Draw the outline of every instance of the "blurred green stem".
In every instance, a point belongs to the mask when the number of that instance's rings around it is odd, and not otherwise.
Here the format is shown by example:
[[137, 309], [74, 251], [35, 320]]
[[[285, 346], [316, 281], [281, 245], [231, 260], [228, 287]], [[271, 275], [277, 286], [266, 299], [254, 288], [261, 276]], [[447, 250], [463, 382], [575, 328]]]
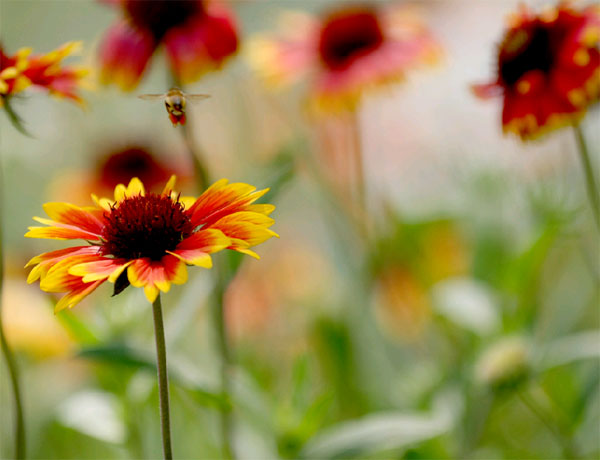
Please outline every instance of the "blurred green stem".
[[[3, 239], [2, 228], [0, 225], [0, 344], [6, 363], [13, 392], [14, 406], [15, 431], [14, 440], [15, 444], [14, 451], [14, 458], [20, 460], [25, 458], [25, 449], [26, 445], [25, 436], [25, 426], [20, 383], [19, 373], [16, 361], [12, 351], [7, 341], [4, 329], [2, 304], [3, 296], [4, 268], [4, 262]], [[0, 222], [3, 222], [3, 173], [0, 160]]]
[[518, 391], [518, 394], [521, 400], [527, 407], [546, 427], [550, 433], [554, 436], [562, 451], [562, 458], [569, 459], [575, 459], [577, 456], [572, 441], [566, 436], [551, 410], [546, 407], [545, 403], [540, 400], [538, 393], [526, 390]]
[[172, 454], [170, 426], [169, 397], [166, 350], [160, 293], [152, 305], [154, 322], [157, 358], [159, 394], [160, 413], [163, 448], [164, 460], [170, 460], [173, 458]]
[[581, 160], [583, 164], [584, 171], [586, 182], [587, 191], [598, 229], [600, 230], [600, 198], [598, 192], [598, 188], [594, 173], [593, 167], [583, 132], [580, 124], [574, 124], [573, 126], [576, 139]]
[[356, 198], [358, 202], [358, 215], [359, 219], [366, 217], [366, 191], [364, 167], [364, 160], [362, 150], [362, 143], [360, 119], [360, 113], [358, 108], [349, 114], [350, 120], [350, 134], [352, 137], [352, 150], [356, 187]]
[[[209, 175], [202, 159], [204, 155], [194, 142], [193, 134], [190, 128], [189, 119], [189, 112], [187, 112], [188, 121], [179, 127], [182, 131], [183, 138], [190, 158], [193, 164], [197, 187], [199, 195], [209, 186]], [[175, 73], [171, 73], [171, 79], [174, 86], [185, 92], [183, 85]], [[189, 109], [189, 100], [187, 106]]]
[[[220, 360], [220, 369], [221, 391], [223, 396], [228, 399], [231, 391], [231, 384], [229, 376], [231, 361], [231, 357], [229, 347], [225, 320], [224, 299], [227, 285], [226, 267], [223, 260], [217, 266], [217, 277], [214, 294], [214, 310], [213, 314], [214, 326], [217, 335], [218, 349]], [[222, 454], [225, 459], [234, 459], [235, 455], [232, 445], [232, 430], [231, 407], [228, 403], [221, 411], [221, 418], [220, 422], [222, 447]]]

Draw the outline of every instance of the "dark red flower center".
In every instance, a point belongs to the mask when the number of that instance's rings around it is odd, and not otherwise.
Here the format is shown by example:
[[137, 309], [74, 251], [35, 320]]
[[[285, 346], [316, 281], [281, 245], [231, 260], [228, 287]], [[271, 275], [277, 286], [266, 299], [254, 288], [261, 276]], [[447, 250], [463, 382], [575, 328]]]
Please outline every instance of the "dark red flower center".
[[104, 255], [112, 255], [117, 258], [132, 259], [148, 257], [153, 260], [159, 260], [165, 255], [165, 251], [173, 251], [182, 240], [191, 235], [194, 229], [188, 215], [179, 201], [173, 201], [170, 197], [151, 193], [144, 196], [139, 195], [125, 199], [104, 215], [105, 223], [102, 233], [103, 242], [102, 247]]
[[563, 27], [559, 27], [553, 24], [547, 24], [540, 22], [535, 22], [527, 28], [513, 30], [511, 34], [504, 44], [499, 57], [499, 72], [502, 80], [508, 87], [516, 84], [523, 75], [532, 70], [538, 70], [548, 75], [553, 67], [555, 58], [564, 42], [568, 31]]
[[376, 14], [368, 9], [363, 10], [354, 10], [347, 12], [334, 14], [325, 23], [321, 31], [319, 42], [319, 51], [322, 62], [329, 68], [336, 70], [347, 68], [356, 58], [366, 55], [379, 47], [384, 40], [383, 33]]
[[129, 182], [131, 178], [137, 177], [146, 185], [150, 188], [158, 183], [162, 183], [167, 179], [169, 174], [164, 167], [160, 165], [150, 153], [144, 149], [139, 147], [129, 147], [101, 159], [98, 168], [100, 182], [108, 188], [113, 189], [117, 184]]
[[203, 12], [203, 6], [201, 0], [127, 0], [124, 5], [127, 13], [135, 25], [149, 30], [158, 42], [170, 28], [183, 24], [190, 16]]

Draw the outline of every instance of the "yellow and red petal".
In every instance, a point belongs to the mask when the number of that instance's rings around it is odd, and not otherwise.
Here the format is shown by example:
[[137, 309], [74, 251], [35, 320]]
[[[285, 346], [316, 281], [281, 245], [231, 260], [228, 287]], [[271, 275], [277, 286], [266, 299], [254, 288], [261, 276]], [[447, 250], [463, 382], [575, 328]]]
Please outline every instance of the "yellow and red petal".
[[53, 239], [62, 240], [74, 239], [95, 240], [99, 240], [99, 235], [85, 231], [76, 227], [54, 223], [45, 219], [36, 218], [34, 219], [44, 223], [50, 222], [49, 225], [55, 224], [54, 226], [46, 227], [28, 227], [29, 231], [24, 236], [28, 238]]
[[105, 281], [97, 281], [89, 283], [85, 283], [80, 280], [72, 286], [72, 289], [59, 300], [55, 307], [55, 313], [67, 308], [71, 308], [80, 302], [84, 298], [90, 294], [100, 285]]
[[108, 279], [110, 282], [114, 283], [121, 274], [132, 262], [121, 259], [102, 258], [102, 259], [75, 265], [69, 268], [68, 273], [74, 276], [81, 277], [83, 282], [89, 282]]
[[204, 230], [200, 230], [181, 242], [174, 251], [169, 253], [189, 264], [208, 268], [212, 268], [212, 260], [209, 254], [217, 252], [227, 248], [231, 245], [231, 240], [227, 237], [218, 229], [208, 229]]
[[69, 274], [70, 268], [76, 265], [96, 261], [102, 258], [97, 254], [79, 254], [64, 258], [56, 263], [49, 269], [45, 275], [41, 277], [40, 284], [40, 288], [46, 292], [65, 292], [71, 290], [72, 286], [78, 282], [81, 282], [81, 277], [76, 276]]
[[143, 183], [137, 177], [133, 177], [130, 181], [127, 187], [122, 184], [118, 184], [115, 188], [114, 195], [116, 203], [122, 201], [126, 198], [140, 195], [145, 197], [145, 189]]
[[151, 302], [155, 301], [159, 291], [168, 292], [171, 284], [184, 284], [187, 280], [187, 269], [185, 263], [175, 256], [168, 254], [159, 261], [154, 261], [148, 258], [135, 259], [127, 269], [127, 274], [129, 282], [135, 287], [143, 287], [147, 298]]
[[100, 79], [104, 84], [116, 83], [122, 90], [129, 91], [136, 87], [156, 47], [156, 43], [150, 32], [134, 27], [127, 21], [123, 21], [112, 26], [108, 31], [100, 48], [100, 62], [101, 68]]
[[29, 274], [27, 280], [28, 283], [32, 283], [47, 273], [53, 265], [62, 260], [69, 257], [79, 255], [86, 254], [90, 255], [99, 253], [100, 248], [97, 246], [77, 246], [44, 253], [33, 258], [27, 263], [26, 267], [36, 264]]
[[248, 206], [268, 192], [268, 189], [257, 191], [255, 187], [244, 183], [231, 183], [230, 185], [226, 179], [222, 179], [214, 184], [202, 194], [190, 208], [189, 212], [191, 216], [192, 223], [196, 226], [201, 225], [209, 226], [221, 218], [232, 213], [246, 210]]
[[[252, 212], [242, 211], [223, 217], [211, 227], [218, 228], [228, 237], [235, 241], [229, 248], [234, 250], [245, 249], [260, 244], [274, 236], [278, 238], [277, 234], [268, 228], [274, 223], [274, 220], [266, 215]], [[235, 244], [236, 239], [245, 242], [245, 247], [240, 247], [239, 244]]]
[[[165, 46], [172, 70], [183, 83], [191, 83], [208, 71], [221, 67], [226, 59], [237, 51], [238, 39], [235, 25], [231, 14], [222, 7], [215, 8], [215, 4], [208, 4], [209, 10], [188, 20], [181, 25], [171, 28], [164, 37]], [[179, 122], [184, 125], [185, 120], [176, 119], [173, 123]]]
[[43, 205], [43, 208], [46, 213], [53, 221], [79, 228], [94, 234], [100, 235], [103, 225], [101, 218], [97, 213], [95, 214], [86, 209], [68, 203], [56, 202], [50, 202]]

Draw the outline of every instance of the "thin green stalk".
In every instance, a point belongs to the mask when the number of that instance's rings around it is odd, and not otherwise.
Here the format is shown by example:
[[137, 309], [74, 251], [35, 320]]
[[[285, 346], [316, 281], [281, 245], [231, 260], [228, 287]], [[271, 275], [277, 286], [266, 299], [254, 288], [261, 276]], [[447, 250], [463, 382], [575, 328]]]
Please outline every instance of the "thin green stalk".
[[[15, 459], [20, 460], [25, 458], [26, 448], [25, 425], [20, 382], [18, 367], [15, 358], [6, 338], [4, 328], [2, 317], [2, 302], [4, 274], [4, 262], [3, 241], [2, 228], [0, 225], [0, 345], [9, 372], [9, 376], [12, 388], [14, 408], [15, 431], [14, 440], [14, 455]], [[3, 174], [0, 162], [0, 221], [2, 221], [3, 207]]]
[[[209, 176], [208, 171], [202, 160], [203, 154], [195, 143], [193, 138], [193, 134], [191, 130], [188, 121], [183, 126], [179, 126], [182, 131], [184, 142], [187, 148], [188, 154], [193, 163], [195, 176], [197, 183], [198, 192], [201, 193], [209, 186]], [[173, 85], [183, 91], [185, 90], [180, 80], [176, 74], [172, 72], [171, 78]], [[187, 115], [189, 119], [189, 111]], [[188, 103], [189, 108], [189, 100]]]
[[574, 124], [573, 126], [576, 139], [581, 160], [583, 165], [586, 182], [587, 192], [598, 229], [600, 230], [600, 198], [592, 164], [583, 132], [581, 128], [580, 124]]
[[551, 412], [544, 407], [544, 405], [526, 391], [519, 391], [519, 396], [522, 401], [535, 416], [545, 425], [548, 430], [554, 437], [561, 448], [562, 452], [562, 457], [566, 459], [573, 459], [577, 458], [574, 446], [571, 441], [563, 432], [561, 427], [556, 424], [556, 419]]
[[[225, 326], [224, 309], [224, 296], [227, 285], [224, 265], [218, 264], [217, 277], [214, 294], [215, 308], [214, 315], [214, 325], [217, 337], [220, 366], [221, 393], [225, 398], [229, 399], [231, 385], [229, 377], [229, 370], [231, 362], [229, 349]], [[203, 156], [194, 142], [192, 133], [187, 122], [182, 128], [182, 133], [190, 158], [193, 161], [198, 192], [201, 193], [209, 186], [210, 176], [202, 160]], [[235, 455], [232, 446], [232, 427], [231, 408], [228, 403], [221, 411], [220, 429], [221, 433], [223, 457], [227, 459], [234, 459]], [[183, 86], [176, 75], [172, 73], [171, 77], [174, 85], [184, 91]]]
[[[217, 279], [215, 288], [214, 305], [214, 326], [217, 336], [217, 342], [220, 360], [220, 376], [221, 392], [225, 398], [229, 398], [231, 391], [230, 373], [231, 359], [227, 335], [225, 320], [224, 299], [226, 288], [226, 280], [225, 267], [224, 263], [219, 263], [217, 267]], [[232, 428], [231, 407], [228, 403], [220, 412], [220, 422], [222, 449], [222, 454], [225, 459], [234, 459], [235, 456], [232, 444]]]
[[153, 312], [157, 357], [160, 413], [164, 460], [169, 460], [173, 459], [171, 443], [169, 397], [166, 350], [162, 311], [160, 295], [158, 295], [152, 306]]

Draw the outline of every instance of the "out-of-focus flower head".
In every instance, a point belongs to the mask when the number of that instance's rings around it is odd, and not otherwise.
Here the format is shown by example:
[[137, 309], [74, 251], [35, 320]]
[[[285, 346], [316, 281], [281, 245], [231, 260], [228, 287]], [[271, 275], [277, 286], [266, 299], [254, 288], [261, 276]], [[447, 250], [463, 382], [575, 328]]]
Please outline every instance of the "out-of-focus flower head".
[[514, 386], [524, 379], [528, 371], [530, 362], [530, 346], [524, 338], [520, 337], [504, 337], [484, 351], [478, 360], [475, 367], [475, 376], [478, 381], [496, 388], [502, 388]]
[[179, 82], [185, 84], [196, 80], [206, 72], [219, 69], [227, 58], [234, 54], [238, 47], [238, 34], [232, 13], [220, 1], [206, 0], [118, 0], [109, 2], [117, 5], [121, 8], [123, 17], [107, 31], [100, 48], [101, 73], [100, 78], [102, 82], [107, 84], [114, 83], [124, 90], [131, 90], [137, 86], [152, 56], [159, 46], [163, 44], [173, 73]]
[[447, 278], [462, 275], [467, 271], [469, 251], [463, 239], [452, 221], [438, 220], [409, 223], [400, 221], [398, 217], [391, 217], [392, 222], [390, 230], [382, 234], [375, 242], [371, 260], [371, 267], [375, 295], [374, 299], [377, 317], [381, 326], [391, 337], [411, 341], [418, 339], [425, 328], [431, 315], [430, 288], [437, 282]]
[[275, 221], [268, 216], [274, 209], [274, 205], [253, 203], [269, 190], [256, 191], [255, 187], [240, 183], [230, 183], [223, 179], [210, 186], [199, 198], [183, 197], [173, 191], [174, 175], [160, 194], [146, 193], [143, 185], [138, 178], [132, 179], [127, 187], [121, 183], [114, 190], [114, 200], [92, 196], [95, 206], [80, 207], [67, 203], [45, 203], [44, 209], [50, 218], [34, 218], [47, 227], [31, 227], [25, 237], [64, 240], [84, 239], [89, 245], [71, 247], [42, 254], [32, 259], [27, 265], [34, 265], [27, 279], [31, 283], [40, 279], [40, 288], [47, 292], [67, 292], [56, 305], [56, 311], [75, 305], [107, 280], [115, 284], [115, 295], [130, 285], [143, 288], [148, 301], [154, 302], [160, 291], [168, 292], [172, 284], [184, 284], [187, 280], [187, 265], [212, 268], [211, 254], [227, 248], [259, 258], [250, 248], [278, 235], [269, 228]]
[[41, 359], [63, 355], [69, 352], [73, 344], [65, 330], [53, 319], [48, 296], [28, 285], [24, 284], [22, 276], [9, 276], [4, 280], [2, 304], [3, 324], [5, 329], [8, 342], [18, 351], [23, 351], [34, 357]]
[[279, 33], [272, 37], [259, 37], [250, 42], [248, 56], [251, 64], [270, 84], [277, 85], [289, 83], [307, 74], [311, 80], [312, 90], [311, 106], [328, 111], [355, 110], [364, 92], [404, 79], [407, 71], [416, 65], [433, 61], [439, 54], [438, 46], [427, 29], [413, 12], [401, 7], [351, 6], [336, 9], [319, 20], [300, 13], [288, 13], [283, 16]]
[[103, 196], [111, 194], [116, 186], [121, 183], [128, 183], [132, 178], [137, 177], [142, 181], [148, 191], [157, 192], [161, 191], [166, 181], [173, 175], [177, 175], [180, 188], [194, 178], [187, 173], [192, 169], [184, 155], [176, 155], [173, 151], [168, 155], [157, 155], [154, 149], [142, 142], [132, 141], [118, 141], [112, 146], [107, 147], [103, 142], [93, 162], [88, 162], [85, 168], [65, 169], [54, 176], [48, 188], [48, 194], [51, 199], [62, 200], [66, 199], [75, 204], [87, 203], [91, 194], [95, 193]]
[[6, 55], [0, 44], [0, 107], [10, 97], [22, 91], [31, 86], [45, 89], [51, 94], [58, 97], [64, 97], [83, 105], [83, 100], [77, 93], [83, 82], [83, 77], [88, 74], [88, 69], [82, 67], [68, 66], [63, 66], [62, 61], [70, 55], [78, 51], [82, 47], [80, 42], [69, 42], [55, 50], [43, 55], [31, 55], [31, 48], [21, 48], [12, 56]]
[[600, 7], [593, 5], [580, 10], [573, 9], [568, 1], [562, 1], [555, 7], [536, 14], [524, 6], [510, 20], [510, 24], [498, 49], [496, 80], [490, 83], [473, 86], [475, 94], [483, 98], [502, 95], [504, 101], [502, 117], [503, 132], [513, 132], [524, 140], [537, 137], [549, 131], [577, 121], [583, 116], [590, 105], [598, 101], [600, 93], [600, 54], [598, 47], [600, 36]]

